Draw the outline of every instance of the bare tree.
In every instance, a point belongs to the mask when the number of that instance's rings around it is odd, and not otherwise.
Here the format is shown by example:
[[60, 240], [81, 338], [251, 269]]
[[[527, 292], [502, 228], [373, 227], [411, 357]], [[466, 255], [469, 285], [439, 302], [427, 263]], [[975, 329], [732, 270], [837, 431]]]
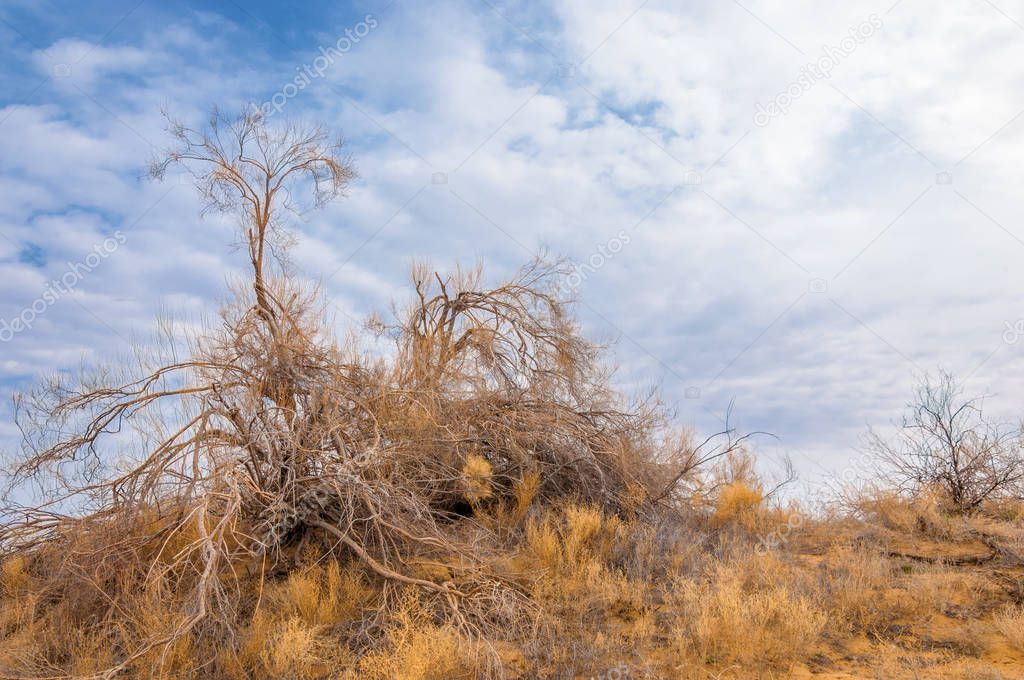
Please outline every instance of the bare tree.
[[991, 420], [984, 412], [984, 397], [966, 397], [962, 387], [949, 373], [941, 373], [936, 379], [926, 375], [916, 389], [913, 401], [908, 404], [908, 413], [898, 422], [899, 432], [893, 439], [886, 439], [873, 430], [869, 432], [868, 450], [878, 456], [883, 476], [901, 491], [917, 494], [928, 488], [942, 488], [957, 511], [972, 512], [988, 499], [1008, 495], [1020, 495], [1024, 474], [1024, 425], [1009, 425]]
[[[239, 217], [253, 272], [253, 284], [258, 312], [270, 324], [276, 316], [275, 306], [281, 303], [270, 299], [267, 283], [267, 250], [277, 248], [278, 260], [289, 240], [281, 219], [281, 209], [301, 212], [322, 206], [342, 194], [355, 175], [352, 165], [342, 154], [342, 139], [331, 140], [321, 127], [286, 123], [277, 129], [268, 127], [260, 107], [253, 107], [236, 118], [228, 119], [215, 109], [204, 129], [193, 129], [168, 116], [169, 132], [177, 145], [150, 166], [150, 176], [160, 180], [170, 166], [180, 166], [193, 175], [196, 185], [206, 202], [205, 209], [233, 213]], [[306, 195], [295, 195], [304, 188]]]

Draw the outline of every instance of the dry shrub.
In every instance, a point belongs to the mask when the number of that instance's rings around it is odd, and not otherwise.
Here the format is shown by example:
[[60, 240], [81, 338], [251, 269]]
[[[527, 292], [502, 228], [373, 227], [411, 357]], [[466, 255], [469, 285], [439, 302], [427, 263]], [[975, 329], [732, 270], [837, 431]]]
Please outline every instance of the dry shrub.
[[786, 666], [809, 656], [811, 646], [819, 637], [827, 622], [827, 615], [814, 601], [811, 592], [801, 592], [801, 580], [792, 569], [769, 554], [715, 564], [705, 578], [698, 580], [683, 579], [676, 583], [672, 595], [677, 628], [677, 644], [684, 659], [696, 657], [712, 664], [740, 663], [745, 667], [767, 667]]
[[479, 643], [468, 642], [454, 629], [433, 624], [415, 605], [407, 605], [395, 615], [386, 635], [387, 641], [385, 646], [363, 657], [358, 666], [358, 671], [350, 672], [342, 678], [374, 680], [468, 680], [478, 677], [486, 667], [492, 655], [490, 651], [483, 649]]
[[526, 560], [524, 565], [548, 576], [541, 580], [542, 587], [559, 596], [573, 598], [586, 592], [593, 593], [593, 587], [604, 572], [623, 525], [621, 520], [614, 516], [607, 517], [598, 509], [592, 506], [569, 504], [560, 510], [529, 522], [526, 529]]
[[330, 672], [330, 667], [324, 668], [322, 657], [326, 656], [327, 646], [318, 636], [315, 630], [295, 617], [280, 625], [271, 633], [267, 648], [261, 656], [270, 676], [275, 677], [287, 677], [310, 678]]
[[992, 628], [1006, 639], [1007, 643], [1020, 653], [1024, 653], [1024, 606], [1016, 605], [1011, 605], [995, 615], [991, 621]]
[[900, 534], [915, 535], [943, 540], [950, 540], [963, 534], [964, 520], [951, 514], [952, 508], [943, 490], [934, 488], [924, 489], [913, 498], [889, 489], [870, 489], [846, 500], [846, 504], [854, 513], [863, 518], [870, 524], [880, 526]]
[[[531, 595], [540, 608], [537, 626], [542, 632], [526, 645], [527, 654], [536, 668], [570, 668], [595, 674], [634, 654], [638, 644], [651, 641], [655, 633], [654, 597], [657, 588], [640, 563], [650, 548], [650, 535], [641, 523], [607, 515], [592, 506], [571, 503], [545, 512], [527, 522], [520, 554], [515, 561], [515, 570], [525, 574], [533, 574]], [[562, 677], [553, 670], [550, 677]]]
[[870, 632], [882, 630], [893, 622], [893, 612], [888, 606], [900, 601], [901, 595], [891, 596], [887, 595], [894, 585], [896, 568], [892, 561], [874, 550], [862, 548], [840, 548], [829, 558], [822, 582], [822, 598], [830, 613], [829, 628], [841, 633], [865, 631]]
[[515, 523], [521, 522], [525, 517], [535, 499], [541, 484], [541, 480], [538, 474], [531, 472], [526, 474], [520, 482], [514, 486], [513, 493], [513, 500], [514, 506], [512, 518]]
[[892, 486], [913, 496], [939, 489], [958, 513], [972, 513], [991, 499], [1019, 498], [1024, 489], [1024, 423], [1004, 423], [993, 420], [985, 414], [985, 397], [966, 397], [961, 383], [944, 371], [936, 377], [924, 375], [893, 439], [888, 441], [872, 431], [869, 435], [868, 446], [879, 462], [879, 472]]
[[333, 559], [292, 570], [283, 580], [265, 583], [259, 596], [256, 612], [240, 631], [235, 645], [220, 650], [218, 657], [225, 674], [232, 678], [264, 677], [269, 678], [306, 678], [335, 677], [338, 671], [354, 663], [353, 654], [330, 632], [360, 620], [365, 609], [372, 606], [377, 592], [366, 583], [366, 577], [352, 565], [344, 566]]
[[1012, 676], [1004, 675], [999, 668], [990, 663], [976, 660], [961, 660], [953, 663], [949, 668], [944, 669], [941, 678], [951, 680], [1011, 680]]
[[907, 594], [906, 600], [909, 609], [911, 603], [917, 603], [918, 611], [909, 613], [907, 617], [915, 617], [919, 620], [926, 618], [929, 612], [942, 612], [951, 608], [963, 609], [977, 613], [983, 612], [991, 601], [997, 601], [1004, 593], [1003, 589], [983, 575], [970, 570], [959, 569], [939, 562], [935, 564], [904, 565], [901, 570], [904, 574], [901, 583]]
[[292, 571], [283, 582], [270, 584], [265, 591], [261, 605], [275, 616], [283, 618], [297, 618], [307, 624], [314, 626], [339, 624], [359, 618], [362, 609], [370, 605], [375, 592], [366, 584], [364, 575], [352, 567], [345, 568], [336, 561], [328, 560], [325, 565], [319, 564]]
[[1005, 499], [992, 499], [980, 507], [981, 514], [985, 517], [1004, 522], [1021, 524], [1024, 520], [1024, 499], [1003, 498]]
[[319, 678], [334, 677], [347, 658], [338, 648], [337, 641], [325, 638], [319, 630], [298, 618], [292, 618], [277, 624], [270, 634], [267, 644], [260, 657], [267, 674], [271, 678], [303, 680]]
[[942, 567], [927, 565], [901, 565], [870, 547], [838, 547], [829, 555], [822, 571], [821, 586], [821, 601], [830, 613], [829, 630], [836, 635], [866, 633], [874, 637], [885, 637], [890, 630], [909, 627], [925, 629], [934, 616], [941, 613], [945, 604], [954, 599], [969, 586], [959, 574], [947, 572]]
[[0, 565], [0, 593], [5, 597], [16, 597], [25, 590], [30, 582], [31, 578], [27, 571], [28, 561], [24, 555], [15, 555], [3, 561]]
[[354, 665], [353, 656], [344, 644], [330, 635], [328, 627], [311, 624], [300, 616], [280, 617], [259, 610], [246, 627], [238, 631], [238, 641], [231, 647], [222, 647], [217, 650], [215, 672], [208, 668], [205, 675], [240, 680], [255, 678], [270, 680], [311, 680], [337, 677], [339, 672]]
[[[655, 445], [660, 418], [656, 403], [629, 404], [611, 388], [596, 347], [581, 337], [556, 283], [566, 272], [560, 264], [535, 260], [504, 284], [486, 286], [479, 269], [442, 276], [421, 265], [412, 270], [414, 298], [389, 327], [379, 322], [369, 330], [394, 342], [392, 351], [376, 358], [361, 351], [358, 337], [343, 344], [333, 338], [319, 293], [293, 278], [280, 257], [289, 242], [281, 211], [305, 196], [314, 208], [341, 193], [354, 173], [322, 130], [291, 125], [273, 128], [254, 110], [230, 121], [216, 114], [202, 131], [171, 124], [177, 146], [155, 168], [155, 175], [180, 164], [193, 174], [209, 208], [235, 212], [251, 264], [251, 280], [237, 284], [217, 323], [187, 337], [183, 348], [170, 333], [165, 354], [143, 354], [118, 370], [85, 375], [78, 384], [58, 377], [18, 400], [18, 416], [28, 444], [14, 479], [57, 483], [52, 499], [43, 505], [5, 508], [0, 533], [2, 555], [20, 555], [57, 564], [39, 585], [52, 596], [48, 618], [90, 628], [116, 650], [111, 676], [197, 637], [196, 645], [212, 644], [247, 614], [238, 574], [291, 566], [297, 546], [319, 544], [339, 563], [357, 562], [385, 584], [385, 599], [411, 585], [433, 600], [438, 623], [472, 639], [527, 607], [517, 583], [487, 575], [486, 520], [466, 529], [461, 519], [499, 506], [521, 521], [533, 504], [549, 504], [570, 496], [594, 509], [570, 512], [573, 528], [559, 537], [570, 554], [591, 545], [587, 522], [599, 526], [602, 511], [641, 510], [672, 496], [681, 478], [671, 479], [654, 458], [700, 462], [693, 450]], [[318, 608], [274, 624], [280, 647], [315, 648], [320, 620], [345, 616], [317, 592], [310, 595]], [[121, 625], [139, 591], [149, 593], [166, 626]], [[412, 565], [429, 562], [444, 564], [452, 576], [440, 582], [415, 575]], [[52, 667], [68, 670], [73, 653], [56, 647], [40, 652]], [[387, 619], [383, 612], [366, 620], [365, 634]], [[315, 589], [300, 575], [291, 587]], [[114, 468], [106, 463], [115, 450], [122, 456]]]
[[723, 486], [719, 492], [711, 520], [714, 526], [736, 525], [752, 531], [761, 524], [764, 497], [761, 489], [754, 487], [743, 481], [736, 481]]
[[0, 650], [0, 669], [11, 664], [11, 658], [22, 652], [26, 641], [34, 636], [31, 626], [35, 617], [34, 613], [39, 599], [38, 595], [32, 592], [32, 578], [28, 571], [28, 560], [23, 556], [17, 555], [4, 560], [0, 566], [0, 640], [5, 641], [5, 649]]
[[[289, 239], [279, 210], [291, 199], [312, 196], [314, 207], [343, 190], [353, 171], [319, 130], [289, 126], [272, 131], [257, 113], [227, 123], [217, 116], [204, 132], [173, 126], [179, 146], [166, 161], [187, 164], [212, 208], [237, 210], [252, 279], [237, 284], [218, 321], [178, 344], [74, 381], [56, 377], [17, 402], [28, 443], [15, 480], [49, 483], [52, 492], [40, 505], [18, 506], [10, 493], [0, 514], [0, 676], [19, 677], [440, 680], [449, 678], [566, 677], [626, 666], [649, 669], [650, 677], [770, 675], [812, 656], [817, 645], [861, 631], [884, 637], [894, 620], [929, 619], [947, 600], [975, 596], [938, 568], [898, 573], [894, 562], [866, 548], [822, 543], [813, 567], [803, 562], [791, 534], [796, 509], [782, 509], [754, 472], [753, 458], [730, 429], [698, 442], [690, 432], [670, 432], [657, 399], [631, 403], [612, 388], [597, 347], [583, 339], [557, 284], [565, 270], [557, 263], [533, 261], [505, 282], [487, 285], [479, 269], [442, 275], [420, 265], [412, 268], [413, 297], [390, 325], [376, 321], [343, 342], [334, 337], [319, 292], [298, 281], [279, 258]], [[857, 500], [860, 517], [891, 532], [946, 538], [984, 531], [1018, 553], [1022, 532], [999, 522], [1021, 514], [1008, 498], [983, 504], [992, 524], [954, 522], [944, 497], [920, 492], [913, 501], [882, 494]], [[991, 625], [1019, 649], [1020, 608], [994, 616]], [[756, 543], [769, 535], [785, 537], [768, 554], [756, 554]], [[392, 343], [386, 352], [364, 353], [363, 342]], [[837, 525], [823, 520], [817, 530], [824, 535]]]
[[493, 468], [488, 460], [479, 454], [470, 454], [466, 459], [462, 472], [466, 488], [465, 497], [471, 504], [478, 504], [492, 495], [491, 480], [493, 473]]

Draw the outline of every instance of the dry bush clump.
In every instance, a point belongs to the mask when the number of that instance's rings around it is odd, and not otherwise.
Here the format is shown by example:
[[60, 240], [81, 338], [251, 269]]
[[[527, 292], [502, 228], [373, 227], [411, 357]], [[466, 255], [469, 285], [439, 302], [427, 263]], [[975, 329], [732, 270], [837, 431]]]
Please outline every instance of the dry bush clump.
[[[272, 127], [256, 112], [229, 121], [216, 114], [203, 131], [171, 124], [177, 146], [153, 168], [156, 176], [179, 164], [193, 174], [209, 208], [238, 215], [251, 277], [237, 283], [217, 322], [160, 351], [72, 381], [56, 377], [17, 402], [27, 446], [14, 471], [19, 495], [6, 495], [0, 526], [0, 676], [16, 678], [199, 678], [272, 680], [627, 677], [631, 678], [946, 677], [1024, 669], [1020, 637], [1024, 537], [1021, 504], [1006, 485], [975, 503], [939, 481], [848, 498], [845, 514], [811, 516], [782, 502], [758, 473], [746, 438], [729, 429], [702, 440], [670, 428], [655, 398], [630, 403], [612, 389], [597, 347], [582, 338], [557, 285], [561, 265], [534, 261], [503, 284], [487, 285], [479, 269], [441, 275], [420, 264], [412, 269], [412, 299], [390, 324], [374, 320], [365, 331], [383, 352], [363, 352], [362, 338], [335, 339], [319, 292], [293, 275], [287, 264], [286, 211], [315, 207], [344, 192], [354, 173], [340, 146], [316, 128]], [[976, 454], [986, 439], [965, 434], [961, 442]], [[34, 502], [17, 503], [36, 482]]]
[[[255, 110], [230, 121], [216, 113], [203, 131], [171, 123], [177, 146], [153, 167], [156, 177], [178, 164], [193, 174], [209, 208], [238, 215], [252, 276], [223, 310], [218, 324], [189, 339], [187, 358], [140, 360], [126, 380], [111, 372], [88, 376], [76, 385], [57, 378], [17, 402], [28, 450], [14, 472], [16, 481], [56, 480], [56, 490], [41, 504], [5, 508], [0, 540], [4, 554], [26, 559], [51, 603], [72, 626], [93, 621], [96, 636], [113, 651], [107, 676], [158, 656], [166, 662], [194, 631], [216, 637], [252, 604], [239, 596], [242, 574], [272, 568], [295, 546], [314, 542], [341, 559], [352, 559], [390, 585], [385, 601], [411, 586], [432, 596], [442, 624], [473, 638], [502, 610], [525, 598], [516, 585], [486, 574], [482, 543], [456, 523], [483, 505], [502, 505], [523, 517], [530, 504], [568, 496], [606, 510], [668, 494], [683, 481], [656, 474], [649, 446], [657, 412], [650, 405], [627, 406], [609, 387], [594, 346], [581, 338], [555, 287], [560, 265], [535, 261], [502, 286], [486, 287], [478, 269], [441, 276], [420, 265], [412, 270], [415, 299], [394, 324], [378, 330], [395, 341], [392, 353], [376, 360], [333, 340], [317, 294], [290, 275], [283, 258], [289, 239], [281, 211], [319, 206], [342, 192], [355, 173], [339, 149], [319, 128], [271, 127]], [[278, 648], [317, 651], [316, 624], [300, 617], [277, 623]], [[413, 574], [414, 560], [439, 562], [451, 577], [439, 582]], [[111, 613], [159, 611], [161, 622], [135, 620], [113, 623]], [[60, 649], [42, 650], [36, 669], [59, 662]], [[116, 451], [129, 462], [112, 474], [104, 462]], [[384, 619], [364, 623], [382, 629]]]
[[684, 657], [695, 655], [709, 663], [739, 663], [743, 667], [785, 668], [805, 657], [806, 651], [818, 638], [827, 623], [827, 614], [814, 602], [813, 594], [792, 567], [779, 561], [773, 555], [736, 557], [723, 563], [710, 562], [708, 573], [696, 580], [685, 579], [676, 584], [673, 594], [673, 609], [678, 617], [677, 636]]
[[852, 632], [878, 632], [891, 623], [892, 611], [885, 606], [893, 601], [887, 602], [886, 593], [893, 586], [895, 566], [890, 559], [874, 550], [854, 546], [836, 549], [830, 556], [821, 586], [823, 597], [832, 613], [829, 626], [841, 633]]
[[1024, 653], [1024, 606], [1009, 606], [993, 618], [992, 625], [995, 630], [1006, 639], [1007, 643], [1020, 653]]
[[723, 486], [720, 490], [711, 519], [714, 524], [722, 526], [732, 522], [749, 529], [754, 529], [758, 525], [764, 499], [763, 492], [759, 489], [741, 481], [736, 481]]
[[468, 680], [481, 676], [487, 668], [482, 662], [492, 650], [485, 649], [482, 642], [468, 641], [455, 629], [434, 624], [427, 613], [417, 611], [414, 604], [411, 609], [399, 609], [386, 632], [386, 645], [368, 654], [359, 661], [357, 669], [341, 677], [348, 679], [365, 678], [369, 680]]
[[940, 489], [925, 489], [913, 497], [908, 497], [893, 488], [874, 488], [847, 499], [844, 504], [854, 516], [865, 519], [876, 534], [884, 536], [913, 536], [940, 541], [950, 541], [966, 538], [970, 533], [971, 521], [958, 512], [948, 501], [948, 496]]

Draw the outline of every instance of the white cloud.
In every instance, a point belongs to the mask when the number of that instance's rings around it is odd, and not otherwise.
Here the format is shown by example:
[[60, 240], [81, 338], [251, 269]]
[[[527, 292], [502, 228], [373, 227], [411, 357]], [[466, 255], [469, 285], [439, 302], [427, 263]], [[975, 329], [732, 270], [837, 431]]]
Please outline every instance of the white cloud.
[[[811, 2], [677, 3], [651, 1], [636, 12], [620, 3], [565, 0], [549, 8], [470, 12], [460, 3], [394, 6], [367, 37], [285, 107], [283, 114], [320, 119], [346, 132], [362, 176], [349, 198], [308, 219], [294, 260], [313, 279], [327, 279], [326, 288], [348, 314], [364, 313], [399, 295], [409, 259], [428, 258], [439, 266], [482, 259], [492, 271], [504, 274], [543, 245], [582, 261], [623, 229], [631, 243], [583, 281], [581, 311], [590, 333], [621, 336], [616, 352], [624, 384], [659, 381], [684, 418], [710, 428], [734, 396], [742, 425], [774, 431], [810, 475], [822, 464], [839, 468], [865, 425], [898, 414], [915, 369], [942, 365], [970, 378], [972, 389], [997, 391], [1010, 406], [1021, 397], [1013, 377], [1022, 366], [1021, 346], [1002, 343], [1005, 323], [1024, 317], [1016, 294], [1022, 287], [1018, 157], [1024, 128], [1020, 29], [982, 1], [936, 6], [905, 0], [891, 10], [860, 1], [829, 8]], [[39, 70], [78, 59], [70, 77], [45, 103], [14, 105], [4, 110], [1, 185], [13, 197], [0, 208], [0, 230], [16, 242], [37, 242], [56, 260], [84, 250], [104, 229], [142, 217], [119, 254], [82, 285], [82, 301], [121, 332], [146, 327], [159, 304], [170, 300], [196, 311], [198, 300], [216, 301], [224, 278], [241, 264], [223, 245], [232, 237], [226, 219], [198, 220], [195, 198], [179, 187], [158, 201], [168, 188], [136, 181], [152, 142], [162, 140], [158, 108], [165, 104], [192, 121], [208, 103], [258, 100], [276, 91], [318, 52], [315, 43], [289, 57], [242, 58], [231, 47], [243, 30], [211, 14], [153, 27], [146, 39], [110, 46], [64, 37], [32, 57]], [[103, 349], [111, 333], [76, 304], [62, 304], [26, 342], [5, 346], [5, 376], [71, 363], [68, 352]], [[806, 65], [875, 13], [883, 26], [765, 127], [754, 125], [755, 108], [788, 87]], [[15, 261], [1, 249], [0, 272], [7, 282], [0, 312], [10, 315], [52, 274]], [[319, 27], [323, 42], [344, 33], [340, 25]], [[1003, 2], [1003, 11], [1024, 18], [1024, 2]], [[700, 186], [681, 186], [694, 171], [706, 171]], [[952, 185], [935, 184], [940, 171], [952, 173]], [[700, 399], [684, 399], [686, 387], [700, 387]], [[436, 172], [447, 173], [448, 184], [431, 183]]]
[[42, 74], [52, 77], [58, 84], [73, 82], [80, 87], [89, 87], [96, 79], [116, 73], [132, 73], [148, 66], [151, 58], [144, 48], [132, 47], [107, 47], [77, 39], [62, 39], [33, 55], [36, 66]]

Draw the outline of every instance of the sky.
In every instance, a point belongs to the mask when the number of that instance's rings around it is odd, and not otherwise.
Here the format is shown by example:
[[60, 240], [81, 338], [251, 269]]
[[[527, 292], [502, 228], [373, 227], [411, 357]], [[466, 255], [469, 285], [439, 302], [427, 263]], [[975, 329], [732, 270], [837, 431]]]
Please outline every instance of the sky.
[[229, 278], [245, 270], [229, 217], [201, 214], [196, 191], [175, 176], [156, 183], [144, 178], [147, 162], [168, 143], [162, 111], [199, 126], [215, 104], [228, 112], [256, 102], [281, 118], [316, 122], [344, 134], [359, 174], [347, 197], [299, 220], [293, 261], [300, 274], [322, 284], [342, 325], [353, 324], [408, 294], [407, 273], [412, 260], [427, 260], [440, 269], [480, 262], [495, 283], [543, 251], [575, 262], [576, 309], [587, 336], [608, 344], [617, 383], [629, 392], [657, 386], [680, 423], [707, 434], [729, 425], [774, 434], [757, 445], [767, 460], [788, 455], [808, 485], [856, 465], [864, 432], [899, 417], [919, 375], [941, 369], [954, 373], [1000, 417], [1016, 418], [1024, 387], [1023, 224], [1024, 0], [821, 2], [794, 0], [508, 2], [488, 0], [274, 3], [2, 0], [0, 15], [0, 447], [17, 448], [10, 397], [47, 374], [116, 356], [152, 332], [160, 314], [195, 320], [216, 312]]

